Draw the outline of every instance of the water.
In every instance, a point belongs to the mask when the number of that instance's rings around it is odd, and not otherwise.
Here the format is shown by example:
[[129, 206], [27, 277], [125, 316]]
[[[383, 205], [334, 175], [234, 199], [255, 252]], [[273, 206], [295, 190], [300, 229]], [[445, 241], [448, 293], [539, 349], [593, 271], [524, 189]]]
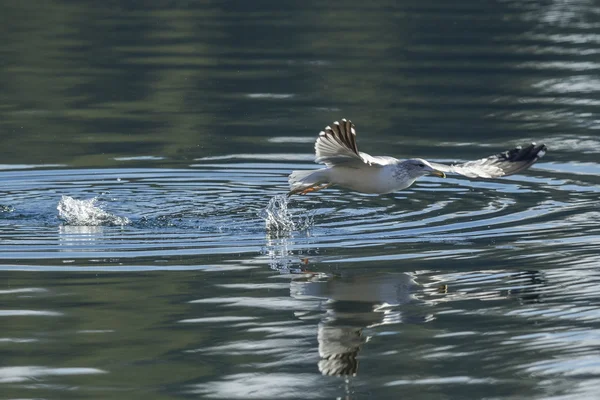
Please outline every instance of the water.
[[[597, 31], [600, 15], [592, 1], [509, 1], [453, 3], [429, 0], [416, 2], [347, 2], [345, 6], [291, 2], [158, 2], [151, 7], [135, 2], [103, 4], [79, 2], [25, 3], [6, 2], [0, 6], [5, 28], [0, 67], [0, 301], [0, 393], [2, 398], [47, 398], [396, 399], [522, 399], [596, 398], [600, 374], [599, 340], [600, 163]], [[289, 172], [312, 167], [313, 140], [324, 126], [344, 116], [356, 122], [360, 149], [375, 155], [412, 156], [447, 162], [477, 158], [532, 140], [548, 144], [547, 156], [524, 174], [493, 181], [426, 177], [409, 189], [385, 196], [363, 195], [334, 188], [302, 197], [285, 197]]]

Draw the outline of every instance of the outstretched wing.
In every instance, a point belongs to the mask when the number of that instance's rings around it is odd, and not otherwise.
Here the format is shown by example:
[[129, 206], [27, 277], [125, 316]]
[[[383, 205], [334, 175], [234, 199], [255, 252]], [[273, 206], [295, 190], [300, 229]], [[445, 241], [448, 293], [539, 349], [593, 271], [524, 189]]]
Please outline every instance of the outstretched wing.
[[359, 153], [356, 142], [356, 132], [354, 124], [350, 120], [342, 119], [341, 122], [335, 121], [331, 126], [327, 126], [324, 130], [320, 132], [315, 144], [315, 162], [323, 164], [329, 167], [340, 165], [351, 166], [353, 163], [366, 164], [379, 167], [389, 164], [398, 160], [391, 157], [374, 157], [360, 151]]
[[436, 163], [430, 163], [434, 168], [447, 173], [454, 173], [466, 176], [472, 178], [495, 178], [512, 175], [522, 171], [528, 168], [540, 159], [546, 153], [546, 146], [543, 144], [536, 145], [534, 142], [524, 147], [518, 147], [504, 152], [481, 159], [453, 165], [447, 165]]

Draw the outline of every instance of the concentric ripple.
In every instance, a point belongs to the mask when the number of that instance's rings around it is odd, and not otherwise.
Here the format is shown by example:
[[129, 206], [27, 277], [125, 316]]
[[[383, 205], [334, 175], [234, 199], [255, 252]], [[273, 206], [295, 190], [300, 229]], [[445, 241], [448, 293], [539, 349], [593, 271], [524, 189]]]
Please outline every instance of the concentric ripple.
[[[158, 326], [178, 325], [169, 335], [217, 335], [206, 342], [182, 340], [164, 352], [196, 360], [212, 360], [237, 366], [234, 371], [182, 387], [183, 392], [218, 397], [235, 396], [268, 385], [267, 397], [278, 398], [291, 389], [319, 398], [318, 386], [335, 396], [341, 391], [325, 379], [343, 375], [348, 385], [343, 391], [361, 390], [362, 378], [378, 389], [450, 386], [491, 387], [496, 391], [514, 386], [514, 376], [579, 377], [596, 373], [587, 353], [598, 338], [597, 268], [600, 251], [599, 205], [594, 163], [541, 163], [525, 174], [494, 181], [474, 181], [458, 177], [422, 179], [410, 189], [387, 196], [374, 196], [333, 189], [305, 196], [287, 197], [286, 177], [292, 169], [312, 167], [308, 163], [251, 161], [242, 162], [196, 164], [186, 169], [57, 169], [6, 171], [3, 175], [3, 201], [7, 208], [0, 215], [0, 272], [18, 274], [26, 272], [78, 275], [78, 284], [24, 281], [11, 280], [11, 286], [0, 291], [5, 303], [0, 318], [50, 323], [74, 317], [68, 306], [71, 296], [85, 297], [86, 313], [102, 313], [108, 301], [113, 312], [107, 321], [90, 323], [72, 335], [103, 338], [125, 334], [114, 326], [127, 326], [150, 301], [152, 310], [167, 310]], [[7, 382], [68, 371], [61, 368], [40, 370], [27, 366], [0, 372], [0, 379]], [[0, 339], [0, 344], [44, 346], [44, 337], [16, 332]], [[73, 373], [106, 375], [103, 368], [73, 366]], [[276, 375], [282, 385], [266, 384]], [[143, 336], [146, 344], [155, 340], [155, 335]], [[423, 378], [408, 379], [416, 370]], [[307, 376], [298, 380], [297, 369]], [[387, 365], [389, 374], [376, 366]], [[531, 381], [523, 390], [534, 390]], [[132, 303], [132, 310], [120, 309]]]
[[[148, 258], [191, 257], [214, 254], [258, 254], [265, 245], [265, 235], [287, 238], [300, 246], [318, 247], [322, 256], [347, 263], [353, 263], [370, 260], [495, 258], [509, 251], [511, 259], [545, 259], [550, 247], [570, 248], [577, 244], [593, 243], [600, 230], [594, 222], [598, 205], [593, 175], [571, 175], [567, 181], [561, 165], [542, 164], [528, 174], [495, 181], [475, 181], [459, 178], [425, 178], [408, 190], [385, 196], [365, 195], [334, 189], [307, 196], [286, 198], [286, 176], [292, 169], [305, 165], [268, 163], [197, 164], [191, 169], [172, 170], [164, 169], [77, 170], [9, 171], [4, 173], [5, 210], [0, 216], [4, 220], [0, 257], [18, 264], [27, 264], [27, 259], [53, 264], [65, 259], [92, 260], [100, 256], [116, 260], [143, 260]], [[93, 202], [101, 202], [101, 209]]]

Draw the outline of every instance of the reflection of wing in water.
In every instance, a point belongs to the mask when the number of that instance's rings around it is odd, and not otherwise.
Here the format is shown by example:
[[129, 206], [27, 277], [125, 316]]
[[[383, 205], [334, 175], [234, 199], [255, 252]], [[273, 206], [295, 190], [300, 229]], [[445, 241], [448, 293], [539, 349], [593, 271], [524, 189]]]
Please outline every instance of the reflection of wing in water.
[[363, 329], [391, 323], [407, 322], [422, 323], [431, 320], [430, 316], [423, 312], [413, 313], [402, 312], [398, 307], [414, 302], [421, 302], [414, 295], [420, 288], [411, 275], [402, 273], [396, 274], [368, 275], [339, 278], [322, 276], [306, 280], [298, 279], [291, 282], [291, 295], [295, 298], [319, 298], [325, 300], [322, 304], [323, 315], [318, 326], [318, 336], [320, 360], [318, 366], [322, 374], [340, 376], [356, 375], [358, 367], [357, 355], [362, 344], [370, 339], [363, 335]]
[[358, 367], [358, 362], [356, 358], [361, 346], [365, 341], [360, 328], [348, 326], [329, 326], [325, 324], [319, 324], [318, 331], [319, 354], [321, 358], [318, 365], [320, 371], [323, 375], [338, 376], [356, 375]]
[[316, 297], [338, 301], [349, 301], [384, 304], [403, 304], [413, 299], [411, 292], [419, 287], [411, 275], [404, 273], [397, 274], [359, 275], [343, 277], [319, 275], [316, 279], [302, 280], [293, 280], [291, 285], [292, 297]]
[[[440, 302], [449, 302], [469, 300], [481, 300], [488, 301], [506, 299], [514, 299], [524, 304], [529, 303], [536, 303], [544, 301], [545, 288], [547, 284], [544, 274], [536, 270], [513, 271], [503, 270], [488, 270], [484, 271], [470, 271], [445, 273], [444, 280], [451, 283], [451, 290], [447, 291], [446, 295], [437, 299]], [[471, 285], [475, 280], [479, 285], [476, 291]]]

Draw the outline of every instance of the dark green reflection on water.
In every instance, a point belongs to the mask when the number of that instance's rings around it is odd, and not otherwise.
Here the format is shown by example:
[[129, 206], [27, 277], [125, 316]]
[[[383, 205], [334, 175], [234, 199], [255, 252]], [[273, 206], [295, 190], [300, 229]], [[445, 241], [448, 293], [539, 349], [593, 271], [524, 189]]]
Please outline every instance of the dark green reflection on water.
[[[155, 156], [167, 158], [152, 165], [188, 163], [192, 158], [244, 152], [288, 151], [310, 153], [310, 145], [272, 145], [265, 140], [274, 136], [314, 136], [324, 125], [343, 116], [355, 120], [359, 131], [371, 144], [367, 150], [405, 155], [414, 148], [424, 156], [447, 156], [443, 149], [423, 148], [444, 141], [492, 140], [501, 142], [540, 135], [569, 132], [585, 127], [592, 104], [579, 98], [580, 112], [573, 114], [566, 104], [577, 100], [574, 94], [559, 95], [563, 100], [548, 102], [544, 75], [559, 77], [572, 74], [569, 60], [543, 33], [561, 34], [564, 28], [543, 22], [545, 14], [552, 11], [549, 5], [540, 4], [536, 11], [512, 2], [470, 2], [459, 5], [431, 0], [415, 3], [379, 2], [376, 6], [353, 0], [341, 8], [333, 5], [286, 2], [275, 8], [272, 3], [225, 2], [113, 3], [50, 1], [41, 3], [3, 2], [0, 8], [3, 29], [0, 108], [3, 163], [59, 163], [74, 166], [123, 165], [114, 157]], [[578, 63], [593, 61], [585, 51], [572, 60]], [[548, 60], [565, 63], [563, 69], [554, 70]]]

